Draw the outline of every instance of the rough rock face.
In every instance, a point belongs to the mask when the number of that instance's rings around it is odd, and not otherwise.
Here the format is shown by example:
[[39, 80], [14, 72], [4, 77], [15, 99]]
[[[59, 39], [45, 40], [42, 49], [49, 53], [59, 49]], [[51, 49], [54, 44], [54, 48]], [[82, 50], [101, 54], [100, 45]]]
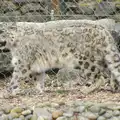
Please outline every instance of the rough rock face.
[[21, 21], [27, 21], [36, 22], [34, 21], [40, 22], [44, 22], [49, 19], [48, 14], [48, 4], [46, 4], [46, 0], [29, 0], [31, 1], [27, 0], [13, 0], [7, 1], [9, 0], [5, 0], [1, 2], [0, 7], [0, 14], [1, 18], [0, 20], [1, 22], [5, 22], [6, 20], [6, 22]]
[[[45, 29], [54, 28], [58, 26], [73, 26], [75, 25], [79, 26], [79, 23], [84, 22], [92, 22], [94, 24], [100, 24], [106, 27], [111, 31], [113, 31], [115, 26], [115, 21], [111, 19], [103, 19], [101, 20], [94, 21], [88, 20], [69, 20], [55, 21], [44, 23], [34, 23], [20, 22], [16, 23], [16, 26], [18, 30], [21, 29], [24, 31], [26, 27], [29, 27], [33, 29], [35, 28], [39, 29], [43, 29], [43, 28]], [[4, 37], [4, 31], [1, 30], [3, 29], [1, 29], [0, 34], [1, 41], [0, 42], [0, 52], [1, 50], [0, 57], [0, 62], [1, 60], [0, 67], [0, 73], [2, 73], [6, 71], [11, 71], [13, 69], [11, 63], [11, 55], [10, 51], [6, 47], [4, 43], [5, 40], [8, 39], [5, 35]], [[112, 32], [112, 33], [115, 38], [115, 39], [119, 39], [119, 35], [117, 38], [116, 34], [117, 34], [116, 32]], [[2, 23], [0, 24], [2, 25], [1, 28], [3, 27], [6, 27], [7, 29], [7, 26], [3, 26]], [[8, 23], [8, 25], [10, 24], [12, 23]]]
[[[56, 9], [51, 5], [54, 4], [49, 1], [51, 0], [2, 0], [1, 4], [0, 5], [0, 21], [9, 21], [7, 22], [18, 21], [37, 22], [42, 22], [49, 21], [51, 18], [51, 10]], [[64, 0], [64, 2], [61, 2], [59, 8], [59, 13], [61, 10], [61, 14], [62, 13], [58, 19], [90, 19], [95, 20], [99, 18], [104, 18], [106, 17], [113, 18], [117, 21], [120, 21], [120, 2], [116, 0], [108, 1], [97, 2], [97, 0], [96, 1], [90, 0]]]

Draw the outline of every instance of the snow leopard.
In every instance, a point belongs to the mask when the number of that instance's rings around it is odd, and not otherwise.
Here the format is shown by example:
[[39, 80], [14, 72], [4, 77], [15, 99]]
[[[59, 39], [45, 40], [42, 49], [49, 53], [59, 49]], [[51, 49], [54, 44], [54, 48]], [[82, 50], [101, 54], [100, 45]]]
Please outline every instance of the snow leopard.
[[[82, 20], [63, 20], [51, 21], [43, 23], [39, 23], [27, 22], [0, 22], [0, 43], [3, 44], [7, 41], [9, 41], [9, 38], [12, 38], [12, 39], [9, 45], [5, 46], [6, 47], [11, 49], [11, 48], [15, 47], [15, 43], [17, 43], [17, 40], [13, 38], [16, 37], [18, 36], [16, 36], [18, 33], [22, 35], [27, 34], [25, 33], [30, 34], [34, 34], [35, 31], [33, 30], [39, 30], [39, 31], [44, 29], [45, 30], [56, 28], [69, 27], [79, 26], [79, 24], [85, 23], [96, 24], [101, 25], [110, 31], [114, 31], [115, 27], [115, 20], [111, 19], [106, 19], [94, 20], [96, 21], [84, 19]], [[6, 34], [6, 31], [8, 31], [8, 34]], [[26, 32], [30, 32], [28, 33]]]
[[[60, 68], [58, 69], [67, 68], [77, 68], [80, 70], [82, 78], [86, 80], [92, 80], [95, 84], [88, 89], [87, 93], [94, 90], [97, 87], [108, 82], [110, 83], [112, 90], [119, 89], [120, 83], [120, 56], [114, 40], [109, 31], [104, 27], [100, 25], [88, 23], [82, 23], [78, 25], [74, 26], [51, 28], [53, 29], [34, 30], [34, 32], [30, 29], [26, 32], [22, 34], [17, 33], [16, 38], [12, 37], [7, 42], [15, 47], [11, 49], [12, 55], [12, 62], [14, 69], [11, 81], [8, 87], [7, 92], [11, 95], [15, 95], [20, 93], [24, 88], [34, 86], [41, 92], [43, 92], [44, 88], [45, 71], [54, 68]], [[106, 72], [106, 68], [108, 71], [110, 72]], [[14, 31], [14, 35], [15, 33], [17, 31]]]

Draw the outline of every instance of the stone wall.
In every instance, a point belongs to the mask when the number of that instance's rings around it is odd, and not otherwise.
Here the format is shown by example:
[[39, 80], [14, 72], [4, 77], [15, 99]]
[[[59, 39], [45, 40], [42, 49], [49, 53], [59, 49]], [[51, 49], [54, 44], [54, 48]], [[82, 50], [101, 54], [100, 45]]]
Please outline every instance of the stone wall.
[[[109, 0], [109, 2], [104, 0], [103, 2], [99, 2], [103, 0], [64, 0], [65, 2], [62, 2], [63, 0], [59, 0], [61, 1], [61, 3], [59, 7], [61, 12], [63, 16], [61, 18], [61, 14], [59, 14], [60, 17], [56, 19], [93, 19], [93, 20], [106, 17], [113, 18], [117, 21], [120, 21], [120, 1], [118, 0]], [[50, 18], [51, 9], [55, 9], [51, 7], [53, 6], [52, 5], [49, 1], [51, 0], [1, 0], [0, 7], [0, 21], [19, 21], [44, 22], [50, 20], [51, 16]]]

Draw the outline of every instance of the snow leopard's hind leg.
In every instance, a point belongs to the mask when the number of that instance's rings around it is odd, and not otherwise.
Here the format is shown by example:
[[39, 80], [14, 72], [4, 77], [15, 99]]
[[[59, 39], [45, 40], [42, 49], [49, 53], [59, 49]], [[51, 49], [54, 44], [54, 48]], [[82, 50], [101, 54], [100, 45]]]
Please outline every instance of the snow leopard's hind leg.
[[[103, 67], [104, 69], [103, 64], [104, 66], [103, 60], [101, 56], [101, 54], [97, 54], [98, 56], [95, 55], [93, 51], [91, 53], [89, 50], [89, 55], [87, 54], [88, 55], [83, 54], [85, 55], [80, 55], [81, 57], [79, 59], [79, 67], [78, 67], [80, 71], [81, 75], [82, 78], [86, 80], [85, 81], [83, 85], [82, 86], [80, 91], [84, 94], [88, 94], [95, 91], [96, 90], [98, 90], [107, 83], [107, 79], [106, 79], [104, 74], [103, 73]], [[96, 59], [99, 57], [101, 59]]]
[[113, 38], [110, 34], [109, 32], [107, 33], [108, 37], [108, 45], [104, 51], [105, 53], [105, 61], [110, 72], [111, 73], [110, 84], [113, 91], [113, 92], [117, 90], [119, 91], [120, 89], [120, 54], [115, 43]]

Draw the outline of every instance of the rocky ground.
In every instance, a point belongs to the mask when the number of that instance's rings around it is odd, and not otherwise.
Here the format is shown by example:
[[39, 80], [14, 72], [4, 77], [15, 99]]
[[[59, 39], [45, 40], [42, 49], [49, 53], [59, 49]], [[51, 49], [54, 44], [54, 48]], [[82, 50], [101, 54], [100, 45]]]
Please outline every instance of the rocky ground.
[[[120, 120], [120, 93], [113, 93], [110, 91], [103, 90], [99, 91], [97, 91], [88, 95], [83, 95], [80, 91], [80, 87], [75, 88], [77, 89], [65, 90], [67, 91], [60, 89], [50, 91], [50, 90], [45, 91], [43, 94], [16, 96], [15, 98], [6, 99], [0, 98], [0, 120]], [[24, 0], [5, 0], [0, 3], [0, 21], [4, 22], [5, 21], [9, 21], [7, 22], [13, 21], [44, 22], [50, 20], [50, 12], [49, 4], [44, 3], [47, 0], [30, 0], [32, 1]], [[96, 4], [93, 0], [89, 2], [84, 2], [86, 1], [82, 2], [79, 0], [65, 0], [66, 5], [67, 9], [61, 9], [64, 14], [64, 18], [62, 19], [99, 19], [99, 15], [102, 19], [102, 17], [106, 17], [113, 18], [117, 21], [120, 22], [120, 4], [119, 0], [110, 0], [109, 2], [103, 1], [102, 3], [98, 3]], [[8, 58], [10, 56], [9, 50], [5, 55], [3, 54], [0, 55], [0, 65], [4, 63], [2, 63], [1, 64], [1, 60], [4, 61], [5, 65], [10, 63], [11, 58]], [[0, 94], [1, 96], [4, 92], [4, 87], [6, 83], [6, 81], [4, 80], [0, 80]], [[9, 67], [11, 71], [11, 67], [5, 66], [0, 67], [0, 71]], [[116, 24], [117, 32], [118, 30], [119, 32], [120, 28], [119, 22], [118, 24]], [[7, 57], [7, 62], [6, 63], [6, 59]], [[63, 5], [64, 7], [64, 4], [60, 4]], [[24, 2], [19, 2], [22, 1]]]
[[52, 102], [48, 101], [43, 103], [44, 102], [40, 102], [35, 106], [31, 107], [27, 107], [26, 104], [20, 106], [10, 107], [10, 106], [0, 110], [0, 120], [120, 120], [120, 104], [106, 103], [99, 103], [87, 102], [79, 100], [75, 100], [73, 103], [73, 101], [65, 102], [60, 101], [58, 102]]
[[[113, 93], [109, 91], [105, 91], [105, 90], [92, 93], [88, 95], [83, 95], [80, 91], [80, 87], [75, 89], [67, 91], [60, 89], [59, 89], [52, 91], [47, 90], [42, 94], [17, 96], [13, 98], [7, 99], [0, 98], [0, 120], [120, 120], [120, 93]], [[1, 82], [0, 89], [0, 94], [4, 94], [3, 93], [4, 82]]]

